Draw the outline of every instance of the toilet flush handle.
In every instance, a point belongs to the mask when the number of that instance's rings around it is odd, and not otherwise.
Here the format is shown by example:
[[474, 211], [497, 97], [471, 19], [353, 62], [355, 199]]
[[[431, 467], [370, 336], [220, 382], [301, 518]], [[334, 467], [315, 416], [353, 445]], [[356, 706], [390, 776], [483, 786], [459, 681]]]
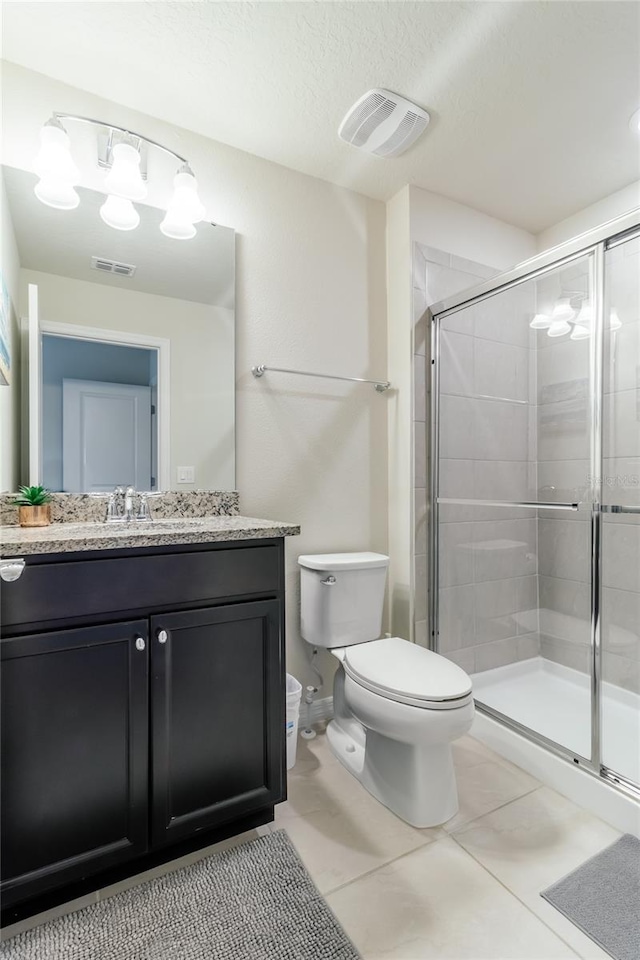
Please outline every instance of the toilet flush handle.
[[330, 586], [334, 586], [337, 582], [336, 577], [332, 575], [330, 575], [324, 579], [320, 581], [323, 585]]

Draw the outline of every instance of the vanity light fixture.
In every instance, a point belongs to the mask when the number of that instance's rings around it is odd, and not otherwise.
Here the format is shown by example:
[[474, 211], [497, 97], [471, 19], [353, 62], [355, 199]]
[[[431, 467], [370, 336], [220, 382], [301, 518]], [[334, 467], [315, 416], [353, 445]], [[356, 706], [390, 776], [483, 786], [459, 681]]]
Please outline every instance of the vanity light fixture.
[[59, 120], [54, 116], [42, 128], [40, 134], [40, 148], [34, 164], [34, 170], [40, 179], [34, 188], [36, 196], [44, 203], [57, 209], [67, 210], [76, 209], [81, 199], [73, 188], [79, 182], [79, 171], [72, 158], [69, 137]]
[[552, 312], [551, 317], [552, 321], [555, 322], [567, 321], [573, 318], [576, 312], [576, 310], [572, 307], [570, 297], [560, 297], [556, 303]]
[[100, 210], [100, 216], [104, 223], [113, 228], [124, 231], [134, 230], [139, 224], [140, 217], [131, 200], [111, 193], [106, 199]]
[[33, 168], [40, 179], [35, 188], [35, 194], [42, 202], [57, 209], [70, 210], [78, 206], [80, 199], [74, 188], [81, 177], [72, 157], [70, 138], [62, 123], [70, 121], [93, 125], [98, 129], [98, 165], [109, 169], [105, 178], [106, 198], [100, 209], [101, 219], [112, 228], [126, 231], [135, 229], [141, 220], [134, 204], [147, 196], [146, 173], [143, 162], [146, 149], [153, 148], [163, 151], [180, 163], [174, 181], [174, 191], [160, 228], [164, 235], [173, 239], [192, 239], [196, 233], [195, 224], [205, 219], [206, 211], [198, 196], [197, 181], [186, 159], [173, 151], [152, 140], [122, 128], [90, 118], [57, 113], [41, 129], [41, 146]]
[[571, 333], [570, 339], [575, 341], [578, 340], [588, 339], [590, 336], [590, 332], [588, 328], [578, 323], [573, 326]]
[[551, 318], [545, 314], [538, 313], [534, 317], [530, 322], [530, 327], [533, 329], [547, 329], [551, 326], [552, 322]]
[[110, 194], [119, 196], [132, 201], [141, 201], [147, 196], [147, 188], [141, 174], [140, 167], [141, 159], [139, 149], [128, 141], [123, 141], [114, 145], [112, 149], [112, 166], [105, 179], [105, 186]]
[[547, 335], [553, 338], [563, 336], [571, 331], [571, 326], [567, 320], [563, 319], [553, 320], [547, 331]]
[[[530, 323], [530, 327], [537, 329], [547, 329], [547, 335], [551, 337], [561, 337], [570, 332], [570, 339], [576, 341], [588, 339], [591, 335], [593, 324], [593, 312], [590, 302], [585, 298], [579, 311], [572, 320], [558, 319], [552, 320], [544, 315], [538, 313]], [[618, 331], [623, 325], [615, 308], [611, 308], [608, 321], [608, 331]]]
[[619, 317], [617, 310], [613, 307], [610, 312], [609, 319], [609, 328], [611, 331], [615, 331], [621, 328], [622, 322]]
[[198, 195], [196, 179], [188, 163], [184, 163], [174, 178], [174, 192], [165, 216], [160, 226], [161, 232], [168, 237], [176, 239], [190, 239], [196, 234], [195, 223], [199, 222], [205, 217], [205, 211]]

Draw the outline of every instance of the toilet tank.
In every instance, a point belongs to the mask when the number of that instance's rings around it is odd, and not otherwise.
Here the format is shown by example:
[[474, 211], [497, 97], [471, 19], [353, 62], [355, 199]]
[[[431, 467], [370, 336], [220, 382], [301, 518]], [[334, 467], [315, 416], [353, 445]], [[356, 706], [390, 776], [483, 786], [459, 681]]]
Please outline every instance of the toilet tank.
[[314, 646], [333, 648], [370, 641], [380, 638], [386, 577], [389, 560], [387, 556], [375, 553], [363, 552], [299, 556], [298, 561], [301, 568], [301, 632], [304, 639]]

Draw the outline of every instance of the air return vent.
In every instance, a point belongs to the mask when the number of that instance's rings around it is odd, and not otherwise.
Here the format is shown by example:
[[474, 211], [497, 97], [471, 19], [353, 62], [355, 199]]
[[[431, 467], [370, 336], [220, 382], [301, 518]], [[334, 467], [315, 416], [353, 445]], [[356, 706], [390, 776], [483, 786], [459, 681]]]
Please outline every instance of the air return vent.
[[373, 89], [358, 100], [346, 115], [338, 131], [340, 138], [352, 145], [382, 157], [393, 157], [404, 153], [418, 138], [426, 128], [430, 119], [427, 112], [407, 99], [384, 89]]
[[128, 264], [94, 256], [91, 259], [91, 267], [105, 273], [109, 273], [125, 277], [132, 277], [137, 269], [135, 265]]

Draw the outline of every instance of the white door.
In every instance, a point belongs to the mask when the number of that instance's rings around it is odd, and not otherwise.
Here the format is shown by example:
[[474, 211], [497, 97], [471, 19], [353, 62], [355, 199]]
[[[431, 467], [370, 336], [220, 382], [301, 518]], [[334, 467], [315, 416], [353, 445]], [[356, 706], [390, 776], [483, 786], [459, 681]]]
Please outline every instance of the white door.
[[27, 412], [26, 421], [28, 432], [28, 440], [22, 444], [28, 449], [28, 468], [22, 472], [28, 476], [28, 485], [37, 485], [42, 483], [42, 341], [38, 312], [38, 285], [28, 284], [27, 348], [26, 352], [27, 374]]
[[63, 379], [63, 490], [67, 492], [108, 492], [117, 486], [134, 486], [139, 490], [151, 490], [151, 404], [149, 387], [79, 380]]

